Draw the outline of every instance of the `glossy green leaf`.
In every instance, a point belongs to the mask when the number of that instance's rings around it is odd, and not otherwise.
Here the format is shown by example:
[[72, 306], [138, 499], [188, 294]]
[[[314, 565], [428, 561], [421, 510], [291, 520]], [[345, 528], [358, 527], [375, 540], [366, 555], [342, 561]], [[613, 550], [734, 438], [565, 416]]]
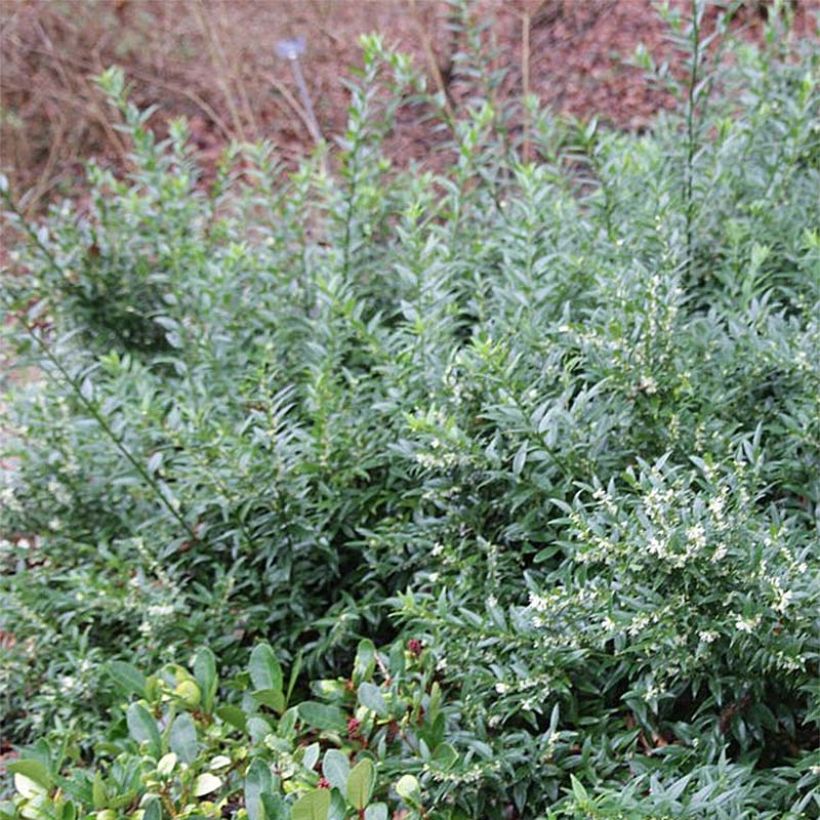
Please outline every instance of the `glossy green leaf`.
[[200, 797], [210, 794], [219, 789], [222, 785], [222, 780], [218, 777], [211, 773], [206, 772], [198, 776], [194, 784], [193, 792], [195, 796]]
[[281, 667], [271, 647], [267, 644], [259, 644], [252, 651], [249, 664], [249, 673], [255, 690], [272, 690], [281, 692], [283, 685], [283, 676]]
[[347, 789], [348, 800], [355, 808], [360, 810], [365, 808], [370, 800], [375, 784], [375, 767], [370, 759], [364, 758], [352, 769], [348, 778]]
[[381, 717], [386, 717], [389, 713], [388, 707], [380, 689], [378, 686], [369, 682], [362, 682], [358, 689], [358, 699], [361, 704]]
[[266, 820], [265, 811], [262, 796], [272, 791], [272, 778], [269, 765], [260, 759], [256, 757], [249, 766], [246, 774], [244, 788], [245, 806], [250, 820]]
[[326, 789], [318, 789], [304, 795], [293, 804], [291, 811], [291, 820], [327, 820], [330, 807], [331, 798], [330, 791]]
[[52, 778], [44, 763], [38, 760], [23, 758], [25, 759], [14, 760], [6, 764], [6, 769], [9, 773], [22, 775], [46, 790], [51, 789], [53, 782]]
[[184, 712], [177, 716], [172, 724], [169, 739], [169, 746], [182, 762], [191, 765], [196, 759], [199, 747], [196, 726], [189, 712]]
[[404, 800], [412, 805], [417, 805], [420, 799], [420, 788], [419, 783], [416, 777], [408, 774], [401, 777], [396, 784], [395, 788], [398, 795]]
[[332, 731], [345, 732], [347, 727], [347, 720], [345, 714], [340, 708], [312, 701], [305, 701], [298, 705], [298, 716], [306, 723], [314, 728], [325, 731]]
[[194, 661], [194, 676], [202, 693], [202, 707], [206, 713], [210, 713], [213, 709], [215, 697], [218, 685], [218, 679], [216, 663], [216, 659], [212, 651], [206, 647], [202, 647], [197, 651]]
[[223, 720], [241, 731], [245, 731], [247, 724], [247, 716], [240, 708], [232, 705], [224, 705], [216, 708], [216, 714]]
[[98, 770], [95, 774], [92, 786], [92, 801], [93, 807], [97, 810], [105, 808], [107, 803], [107, 798], [106, 791], [102, 775]]
[[350, 764], [347, 755], [336, 749], [329, 749], [325, 754], [322, 766], [322, 771], [324, 776], [332, 786], [344, 794], [346, 793], [347, 783], [350, 770]]
[[160, 800], [156, 797], [151, 797], [144, 802], [143, 805], [144, 811], [143, 820], [162, 820], [163, 814]]
[[132, 703], [127, 710], [126, 715], [129, 732], [132, 738], [139, 743], [147, 743], [151, 754], [155, 757], [159, 757], [161, 753], [161, 740], [156, 721], [140, 703]]
[[364, 820], [388, 820], [389, 814], [387, 805], [384, 803], [376, 803], [368, 805], [364, 814]]
[[279, 713], [283, 712], [285, 705], [285, 701], [284, 696], [281, 690], [268, 689], [258, 690], [253, 692], [252, 697], [258, 704], [267, 706]]
[[121, 691], [127, 694], [135, 694], [140, 697], [146, 697], [146, 677], [134, 666], [125, 662], [119, 661], [111, 661], [108, 665], [108, 670], [111, 677], [115, 682]]
[[368, 639], [364, 639], [359, 642], [354, 662], [353, 681], [357, 684], [365, 680], [369, 680], [375, 668], [376, 648], [372, 641]]

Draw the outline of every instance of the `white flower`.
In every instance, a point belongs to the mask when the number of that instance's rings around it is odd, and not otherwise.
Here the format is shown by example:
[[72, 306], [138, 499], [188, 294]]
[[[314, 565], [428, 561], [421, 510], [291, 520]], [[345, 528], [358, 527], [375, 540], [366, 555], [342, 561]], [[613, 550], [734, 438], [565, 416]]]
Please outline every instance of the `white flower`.
[[775, 606], [775, 608], [778, 612], [783, 613], [788, 606], [793, 596], [793, 592], [790, 590], [784, 590], [780, 592], [780, 596], [779, 600]]
[[59, 680], [60, 688], [63, 694], [68, 694], [75, 688], [76, 684], [76, 680], [73, 676], [65, 675], [66, 676], [61, 676]]
[[719, 637], [717, 632], [713, 630], [703, 630], [698, 633], [699, 640], [703, 643], [707, 644], [711, 644], [713, 642]]
[[546, 597], [536, 595], [535, 593], [530, 592], [529, 597], [529, 606], [533, 609], [539, 612], [547, 611], [548, 606], [548, 601]]
[[641, 388], [649, 395], [653, 395], [657, 393], [658, 387], [656, 380], [653, 377], [649, 376], [643, 379], [641, 384]]
[[701, 524], [697, 524], [687, 529], [686, 533], [687, 539], [694, 548], [699, 549], [705, 546], [706, 541], [704, 529]]
[[709, 502], [709, 508], [716, 520], [721, 520], [725, 505], [725, 494], [722, 492], [721, 494], [712, 498]]
[[711, 558], [711, 562], [716, 563], [723, 559], [727, 553], [727, 548], [725, 544], [721, 543], [715, 550]]
[[750, 633], [761, 623], [761, 617], [759, 614], [752, 618], [744, 618], [739, 614], [735, 616], [735, 626], [738, 631]]

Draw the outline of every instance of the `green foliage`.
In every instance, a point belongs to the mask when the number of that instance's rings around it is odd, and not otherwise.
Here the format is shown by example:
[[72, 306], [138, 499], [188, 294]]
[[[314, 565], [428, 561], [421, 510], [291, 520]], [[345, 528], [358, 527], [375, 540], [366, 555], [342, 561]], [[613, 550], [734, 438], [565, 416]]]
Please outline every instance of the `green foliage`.
[[[406, 819], [463, 817], [447, 805], [447, 795], [439, 781], [462, 765], [455, 750], [442, 738], [456, 717], [444, 711], [429, 655], [398, 651], [382, 654], [366, 641], [358, 650], [378, 662], [352, 678], [315, 681], [314, 688], [323, 701], [310, 710], [300, 708], [309, 703], [269, 705], [269, 679], [259, 680], [260, 659], [279, 668], [270, 646], [260, 643], [251, 654], [249, 668], [223, 683], [219, 697], [209, 706], [202, 702], [196, 675], [201, 668], [216, 669], [210, 649], [201, 649], [192, 660], [193, 673], [173, 663], [144, 679], [141, 699], [115, 706], [107, 735], [98, 741], [93, 767], [81, 764], [78, 747], [51, 745], [42, 740], [9, 765], [17, 794], [0, 807], [0, 816], [32, 818], [115, 817], [224, 817], [226, 811], [251, 820], [324, 820], [349, 817], [386, 818], [389, 810], [404, 811]], [[133, 695], [132, 681], [142, 677], [138, 670], [118, 661], [106, 669], [119, 684], [121, 695]], [[378, 714], [356, 696], [354, 678], [378, 692], [385, 709]], [[337, 710], [342, 718], [340, 726], [315, 719], [318, 707]]]
[[[817, 51], [812, 41], [791, 42], [774, 8], [762, 48], [736, 43], [720, 71], [702, 2], [691, 16], [667, 15], [680, 66], [644, 65], [681, 100], [644, 135], [624, 134], [556, 118], [527, 102], [526, 125], [496, 99], [502, 79], [490, 70], [465, 3], [452, 16], [464, 34], [455, 74], [470, 87], [469, 104], [458, 111], [426, 93], [410, 62], [371, 37], [363, 39], [364, 66], [351, 88], [350, 120], [332, 164], [322, 153], [285, 175], [270, 145], [233, 147], [213, 181], [203, 180], [179, 123], [159, 142], [127, 98], [124, 76], [111, 69], [100, 79], [134, 151], [126, 177], [91, 166], [87, 205], [58, 205], [42, 225], [25, 224], [4, 184], [10, 219], [21, 231], [4, 284], [7, 344], [44, 379], [8, 392], [0, 533], [3, 724], [15, 743], [37, 742], [14, 768], [28, 816], [183, 816], [316, 817], [384, 817], [397, 806], [427, 817], [795, 817], [820, 812], [818, 729], [820, 449], [820, 240]], [[382, 147], [404, 105], [426, 106], [448, 137], [444, 171], [395, 168]], [[525, 138], [538, 162], [522, 161]]]

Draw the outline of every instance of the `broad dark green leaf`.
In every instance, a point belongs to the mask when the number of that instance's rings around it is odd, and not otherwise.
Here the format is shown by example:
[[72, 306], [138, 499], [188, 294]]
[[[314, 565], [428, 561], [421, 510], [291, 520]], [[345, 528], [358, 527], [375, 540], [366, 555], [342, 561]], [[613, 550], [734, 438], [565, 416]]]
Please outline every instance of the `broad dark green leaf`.
[[140, 703], [132, 703], [129, 707], [126, 714], [128, 729], [132, 738], [139, 743], [148, 743], [150, 753], [155, 757], [159, 757], [161, 753], [161, 740], [156, 721]]
[[122, 692], [126, 694], [135, 694], [140, 697], [145, 697], [146, 677], [137, 669], [133, 665], [120, 661], [111, 661], [108, 666], [108, 670], [110, 675]]
[[218, 685], [218, 678], [216, 668], [216, 659], [212, 651], [206, 647], [202, 647], [197, 651], [194, 661], [194, 676], [202, 693], [202, 707], [207, 714], [213, 710], [215, 696]]
[[348, 778], [347, 789], [348, 799], [355, 809], [361, 810], [365, 808], [369, 802], [375, 785], [375, 767], [370, 759], [364, 758], [352, 769]]
[[259, 644], [252, 651], [249, 664], [249, 673], [255, 690], [272, 690], [281, 692], [283, 685], [283, 676], [281, 667], [271, 647], [267, 644]]
[[190, 765], [196, 760], [199, 746], [197, 738], [197, 730], [194, 721], [189, 713], [185, 712], [177, 716], [172, 724], [169, 739], [170, 748], [182, 762]]
[[345, 714], [340, 708], [312, 701], [306, 701], [299, 704], [298, 709], [299, 717], [310, 726], [319, 730], [343, 732], [347, 730], [347, 720]]
[[331, 797], [329, 789], [318, 789], [306, 794], [294, 803], [291, 810], [291, 820], [327, 820], [330, 806]]
[[244, 787], [245, 805], [248, 814], [249, 820], [266, 820], [264, 806], [262, 799], [263, 795], [272, 791], [272, 779], [269, 765], [259, 758], [255, 758], [249, 766], [246, 774]]
[[369, 682], [362, 682], [358, 689], [358, 699], [361, 704], [374, 712], [381, 717], [386, 717], [389, 712], [386, 702], [379, 687]]
[[325, 754], [322, 765], [322, 771], [324, 776], [332, 786], [344, 794], [346, 794], [347, 783], [350, 770], [350, 764], [347, 755], [336, 749], [329, 749]]

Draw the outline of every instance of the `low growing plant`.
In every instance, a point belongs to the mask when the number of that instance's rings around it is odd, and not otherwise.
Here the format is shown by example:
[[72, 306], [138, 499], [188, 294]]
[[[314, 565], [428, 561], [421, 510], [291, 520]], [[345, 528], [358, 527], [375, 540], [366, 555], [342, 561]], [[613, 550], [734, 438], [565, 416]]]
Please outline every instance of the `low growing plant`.
[[298, 667], [294, 667], [287, 682], [275, 654], [268, 644], [258, 644], [251, 653], [247, 668], [220, 686], [216, 658], [209, 649], [198, 650], [189, 668], [171, 663], [149, 677], [121, 660], [106, 667], [120, 694], [134, 699], [114, 712], [107, 736], [99, 741], [93, 767], [78, 765], [77, 748], [41, 740], [8, 766], [18, 795], [0, 807], [0, 817], [53, 818], [93, 817], [100, 820], [125, 816], [138, 818], [238, 816], [255, 820], [335, 818], [387, 819], [389, 804], [407, 818], [464, 816], [448, 806], [447, 778], [464, 766], [454, 748], [444, 741], [448, 718], [423, 648], [412, 641], [408, 649], [381, 653], [368, 641], [361, 641], [349, 679], [315, 681], [315, 699], [292, 703]]

